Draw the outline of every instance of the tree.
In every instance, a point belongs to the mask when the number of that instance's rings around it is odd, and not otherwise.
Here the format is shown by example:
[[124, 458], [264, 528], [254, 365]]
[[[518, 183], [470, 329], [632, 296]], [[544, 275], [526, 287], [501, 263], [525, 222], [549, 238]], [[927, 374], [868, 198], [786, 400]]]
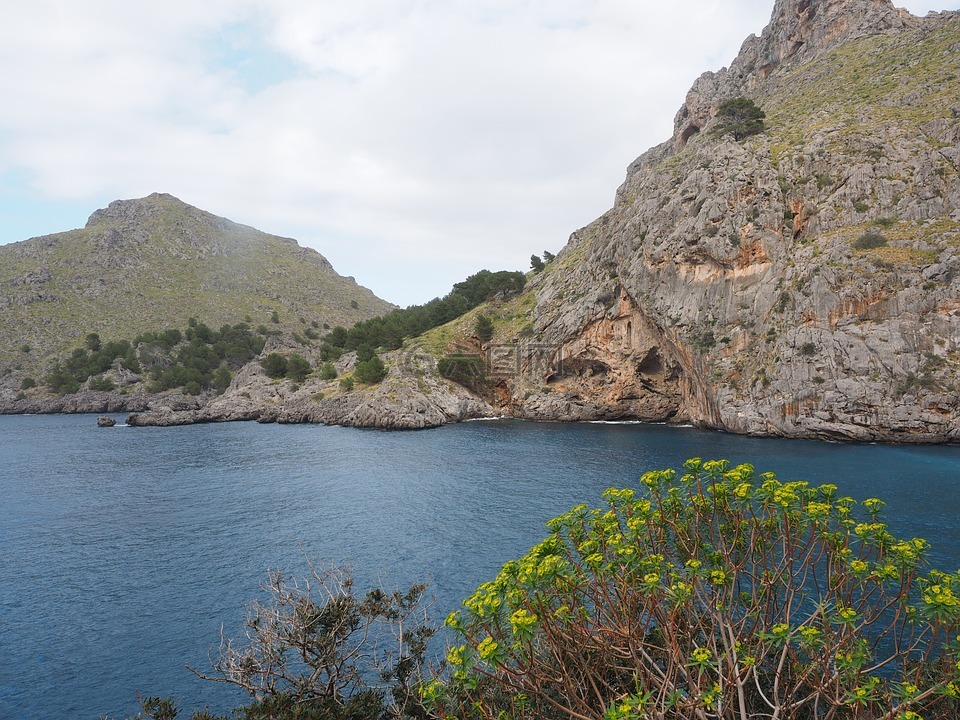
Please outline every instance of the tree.
[[544, 263], [539, 256], [535, 255], [531, 255], [530, 259], [531, 269], [536, 273], [542, 272], [545, 266]]
[[85, 344], [88, 349], [93, 352], [99, 351], [101, 347], [101, 340], [98, 333], [89, 333], [85, 339]]
[[356, 365], [354, 375], [356, 379], [365, 384], [375, 384], [381, 382], [387, 374], [383, 361], [376, 355], [374, 355], [367, 360], [358, 362]]
[[311, 565], [309, 577], [300, 582], [289, 581], [279, 573], [271, 573], [266, 587], [267, 601], [253, 603], [246, 624], [245, 640], [238, 643], [222, 635], [219, 652], [211, 675], [193, 670], [199, 677], [233, 685], [247, 692], [254, 702], [249, 706], [234, 713], [248, 720], [274, 718], [301, 718], [305, 720], [380, 720], [425, 717], [418, 690], [425, 663], [428, 641], [435, 632], [422, 599], [427, 586], [418, 584], [403, 592], [373, 588], [360, 597], [353, 592], [353, 578], [347, 569], [333, 567], [321, 570]]
[[260, 360], [260, 364], [268, 376], [273, 379], [279, 379], [286, 376], [288, 367], [287, 359], [283, 356], [277, 353], [271, 353]]
[[480, 341], [484, 343], [489, 342], [492, 338], [494, 334], [494, 325], [491, 319], [487, 315], [481, 314], [477, 316], [475, 324], [475, 332]]
[[323, 380], [331, 380], [336, 379], [337, 375], [336, 369], [332, 362], [329, 361], [324, 363], [320, 370], [320, 378]]
[[214, 371], [213, 376], [213, 384], [214, 388], [218, 394], [224, 393], [229, 386], [232, 379], [231, 372], [225, 367], [221, 366]]
[[375, 352], [369, 344], [364, 343], [356, 348], [357, 358], [357, 362], [364, 362], [369, 360], [375, 356]]
[[298, 354], [292, 354], [287, 361], [287, 365], [286, 376], [291, 379], [297, 382], [303, 382], [312, 371], [312, 367], [308, 361]]
[[439, 360], [437, 366], [439, 375], [472, 389], [479, 389], [485, 384], [486, 376], [486, 366], [483, 358], [478, 355], [449, 355]]
[[555, 259], [555, 255], [549, 251], [545, 250], [542, 257], [545, 263], [550, 263]]
[[607, 506], [592, 510], [583, 504], [548, 523], [551, 534], [520, 560], [506, 564], [494, 581], [483, 584], [446, 623], [457, 637], [447, 656], [453, 673], [423, 688], [440, 717], [538, 719], [544, 718], [748, 720], [753, 718], [880, 719], [955, 718], [960, 705], [960, 573], [921, 572], [929, 545], [924, 539], [898, 540], [881, 520], [882, 501], [868, 498], [859, 506], [830, 483], [813, 488], [804, 482], [781, 482], [771, 473], [755, 474], [752, 466], [694, 459], [685, 463], [683, 475], [670, 470], [649, 472], [641, 478], [642, 490], [612, 489], [603, 494]]
[[763, 132], [765, 114], [763, 110], [756, 105], [754, 101], [743, 97], [740, 97], [722, 102], [717, 115], [718, 124], [714, 132], [718, 135], [732, 134], [737, 142], [751, 136]]

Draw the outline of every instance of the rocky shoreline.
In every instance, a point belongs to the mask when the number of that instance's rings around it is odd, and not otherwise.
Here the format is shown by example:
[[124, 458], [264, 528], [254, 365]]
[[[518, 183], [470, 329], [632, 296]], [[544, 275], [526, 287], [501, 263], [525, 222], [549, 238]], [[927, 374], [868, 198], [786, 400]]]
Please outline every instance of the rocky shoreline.
[[436, 374], [436, 360], [420, 351], [390, 353], [389, 373], [381, 384], [348, 392], [339, 391], [336, 382], [309, 379], [302, 384], [269, 379], [255, 360], [241, 370], [223, 395], [186, 396], [178, 392], [148, 393], [140, 387], [133, 391], [86, 392], [56, 397], [35, 397], [0, 403], [0, 414], [128, 413], [125, 424], [136, 427], [169, 427], [194, 424], [246, 421], [287, 424], [319, 424], [392, 430], [422, 430], [475, 419], [512, 418], [540, 422], [638, 421], [690, 425], [745, 435], [848, 442], [906, 444], [954, 444], [960, 437], [952, 424], [916, 422], [888, 425], [846, 422], [813, 417], [786, 427], [769, 423], [733, 427], [695, 420], [679, 413], [635, 414], [628, 403], [606, 403], [598, 398], [586, 399], [576, 394], [543, 388], [538, 393], [528, 388], [521, 402], [515, 390], [504, 402], [490, 401], [497, 393], [486, 399]]

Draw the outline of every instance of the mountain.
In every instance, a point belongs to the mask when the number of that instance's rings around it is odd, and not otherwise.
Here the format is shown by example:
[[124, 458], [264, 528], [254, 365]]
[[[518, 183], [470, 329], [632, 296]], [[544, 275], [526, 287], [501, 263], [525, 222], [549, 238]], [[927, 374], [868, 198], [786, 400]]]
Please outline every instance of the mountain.
[[[759, 38], [751, 35], [730, 67], [698, 78], [677, 115], [673, 137], [632, 162], [611, 210], [577, 233], [535, 282], [531, 343], [549, 350], [549, 359], [506, 383], [508, 411], [522, 417], [558, 419], [632, 418], [691, 423], [740, 433], [884, 441], [951, 441], [960, 437], [960, 100], [960, 12], [914, 17], [885, 0], [777, 0], [770, 23]], [[718, 130], [723, 101], [746, 97], [766, 112], [764, 132], [739, 141]]]
[[186, 328], [190, 317], [213, 327], [243, 322], [287, 333], [323, 334], [325, 326], [346, 325], [385, 313], [395, 307], [349, 278], [338, 275], [324, 256], [289, 239], [267, 234], [207, 213], [166, 194], [153, 194], [146, 198], [116, 201], [92, 214], [84, 228], [0, 246], [0, 378], [7, 394], [17, 391], [21, 376], [41, 373], [53, 360], [82, 345], [87, 334], [97, 332], [103, 340], [131, 340], [140, 333]]

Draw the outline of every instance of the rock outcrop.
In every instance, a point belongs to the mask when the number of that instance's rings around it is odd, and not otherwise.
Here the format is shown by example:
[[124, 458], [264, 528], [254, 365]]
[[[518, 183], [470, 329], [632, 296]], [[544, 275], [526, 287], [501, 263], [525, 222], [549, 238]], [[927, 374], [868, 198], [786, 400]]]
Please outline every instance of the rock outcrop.
[[[955, 441], [960, 435], [960, 272], [960, 105], [960, 12], [915, 18], [884, 0], [778, 0], [771, 22], [760, 37], [750, 37], [729, 69], [703, 75], [695, 84], [677, 117], [674, 138], [639, 157], [630, 167], [612, 210], [576, 234], [537, 281], [532, 344], [556, 349], [544, 370], [511, 381], [509, 407], [518, 416], [546, 419], [597, 419], [619, 417], [690, 422], [740, 433], [840, 439], [921, 442]], [[766, 132], [739, 142], [712, 132], [720, 103], [745, 94], [767, 111]]]
[[288, 381], [277, 382], [267, 377], [257, 361], [248, 365], [235, 377], [227, 392], [197, 409], [186, 411], [163, 407], [129, 415], [126, 424], [167, 426], [197, 423], [248, 420], [284, 423], [316, 423], [384, 429], [424, 429], [469, 419], [495, 416], [495, 410], [485, 401], [458, 385], [440, 378], [436, 371], [436, 361], [430, 356], [414, 351], [397, 351], [386, 357], [391, 370], [379, 385], [350, 392], [340, 390], [338, 382], [311, 378], [301, 385]]

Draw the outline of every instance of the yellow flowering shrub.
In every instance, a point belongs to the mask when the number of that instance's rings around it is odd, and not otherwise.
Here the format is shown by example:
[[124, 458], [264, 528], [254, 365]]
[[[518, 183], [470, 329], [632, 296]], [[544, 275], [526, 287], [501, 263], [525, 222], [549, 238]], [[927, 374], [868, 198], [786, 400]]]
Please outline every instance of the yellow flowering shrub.
[[837, 485], [779, 481], [772, 473], [757, 474], [751, 465], [691, 459], [682, 470], [655, 470], [642, 475], [638, 488], [608, 489], [600, 509], [581, 505], [548, 523], [550, 537], [477, 590], [447, 625], [456, 637], [449, 661], [456, 668], [432, 702], [432, 711], [441, 718], [535, 720], [578, 717], [598, 720], [800, 718], [954, 718], [960, 707], [960, 573], [920, 573], [930, 546], [925, 540], [894, 538], [880, 516], [885, 504], [874, 497], [862, 504], [838, 494]]

